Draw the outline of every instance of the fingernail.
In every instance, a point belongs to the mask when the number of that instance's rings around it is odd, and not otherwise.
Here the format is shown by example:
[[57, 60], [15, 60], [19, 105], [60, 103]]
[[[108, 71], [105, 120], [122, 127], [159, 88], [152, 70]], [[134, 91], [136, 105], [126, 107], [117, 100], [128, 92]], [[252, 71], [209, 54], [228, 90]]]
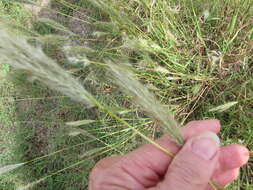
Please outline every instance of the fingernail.
[[193, 152], [202, 158], [206, 160], [210, 160], [216, 155], [220, 142], [218, 137], [215, 133], [211, 132], [205, 132], [194, 139], [192, 143], [192, 147], [191, 147]]

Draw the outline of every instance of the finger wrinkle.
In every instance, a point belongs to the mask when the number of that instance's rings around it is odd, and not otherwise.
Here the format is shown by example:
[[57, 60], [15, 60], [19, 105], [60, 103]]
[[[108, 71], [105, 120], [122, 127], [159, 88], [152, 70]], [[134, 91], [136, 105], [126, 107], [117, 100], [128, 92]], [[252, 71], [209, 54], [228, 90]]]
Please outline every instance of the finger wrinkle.
[[[148, 166], [148, 164], [136, 162], [137, 161], [132, 161], [134, 162], [130, 165], [124, 165], [126, 164], [121, 165], [121, 167], [122, 171], [128, 175], [139, 184], [146, 188], [150, 187], [154, 185], [159, 181], [160, 177], [153, 169]], [[132, 167], [135, 168], [136, 172], [133, 172]]]

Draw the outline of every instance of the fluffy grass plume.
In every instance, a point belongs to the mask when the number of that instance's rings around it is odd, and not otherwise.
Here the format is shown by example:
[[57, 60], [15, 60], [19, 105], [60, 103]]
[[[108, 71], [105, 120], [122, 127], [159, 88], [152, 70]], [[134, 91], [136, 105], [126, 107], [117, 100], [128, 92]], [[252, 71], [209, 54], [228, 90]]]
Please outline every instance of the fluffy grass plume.
[[24, 165], [26, 163], [21, 163], [17, 164], [7, 165], [0, 168], [0, 175], [2, 175], [6, 173], [16, 169], [17, 168], [18, 168]]
[[158, 121], [161, 126], [165, 130], [176, 143], [180, 145], [183, 145], [183, 138], [180, 132], [180, 128], [178, 124], [175, 120], [172, 114], [168, 113], [155, 97], [149, 90], [136, 79], [130, 69], [127, 65], [118, 65], [111, 62], [107, 62], [113, 74], [114, 78], [116, 82], [125, 92], [133, 97], [137, 104], [139, 104], [143, 109], [146, 112], [150, 115], [150, 117], [157, 121]]
[[52, 89], [60, 92], [68, 96], [74, 100], [78, 102], [83, 103], [88, 107], [92, 107], [93, 105], [90, 100], [91, 96], [83, 87], [80, 83], [76, 80], [67, 72], [63, 69], [51, 59], [44, 54], [41, 48], [36, 48], [30, 45], [24, 37], [19, 37], [9, 32], [4, 29], [5, 25], [0, 25], [0, 45], [1, 43], [0, 52], [0, 62], [9, 64], [15, 68], [25, 71], [31, 74], [37, 78], [40, 81], [45, 84]]

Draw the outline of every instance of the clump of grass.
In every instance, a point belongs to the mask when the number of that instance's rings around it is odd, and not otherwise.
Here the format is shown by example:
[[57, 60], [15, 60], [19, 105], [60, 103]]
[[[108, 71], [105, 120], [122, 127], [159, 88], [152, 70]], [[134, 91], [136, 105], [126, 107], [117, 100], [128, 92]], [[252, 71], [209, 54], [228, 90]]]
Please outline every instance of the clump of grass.
[[[91, 66], [87, 68], [74, 68], [79, 72], [74, 72], [77, 77], [83, 77], [83, 73], [94, 67], [96, 69], [95, 63], [105, 66], [102, 60], [113, 60], [111, 67], [119, 85], [128, 94], [138, 101], [146, 112], [168, 131], [167, 126], [170, 122], [168, 118], [164, 119], [167, 112], [166, 107], [155, 109], [161, 111], [162, 116], [150, 111], [149, 106], [145, 99], [140, 99], [139, 93], [146, 98], [150, 98], [155, 102], [154, 98], [146, 89], [140, 92], [135, 87], [140, 87], [138, 82], [133, 79], [133, 75], [142, 81], [146, 86], [152, 90], [159, 101], [168, 106], [182, 123], [190, 119], [217, 118], [223, 122], [224, 128], [221, 135], [226, 143], [238, 143], [238, 139], [242, 140], [248, 147], [252, 149], [252, 137], [251, 133], [252, 119], [251, 105], [252, 83], [252, 36], [253, 26], [250, 17], [252, 13], [251, 0], [241, 1], [198, 1], [192, 2], [187, 0], [181, 1], [141, 1], [109, 0], [105, 3], [101, 0], [89, 0], [80, 2], [53, 1], [58, 5], [64, 5], [63, 15], [92, 25], [96, 28], [94, 35], [95, 39], [85, 39], [77, 33], [75, 40], [95, 41], [91, 52], [87, 47], [82, 47], [83, 57], [87, 58]], [[133, 109], [129, 97], [113, 96], [114, 92], [100, 95], [107, 96], [110, 101], [127, 100], [123, 105], [132, 113], [128, 115], [132, 120], [124, 123], [125, 119], [119, 117], [119, 112], [114, 112], [100, 99], [98, 94], [92, 93], [96, 100], [92, 99], [92, 104], [99, 107], [114, 118], [130, 128], [134, 126], [127, 126], [134, 120], [143, 116], [138, 107]], [[105, 75], [101, 74], [102, 79], [97, 81], [93, 75], [85, 79], [93, 81], [96, 86], [118, 92], [113, 85], [105, 80]], [[244, 171], [240, 181], [233, 187], [238, 188], [250, 188], [247, 182], [250, 177], [251, 164]], [[73, 17], [72, 13], [77, 10], [84, 10], [91, 7], [96, 9], [89, 9], [93, 17], [89, 21]], [[122, 59], [134, 68], [134, 74], [130, 72], [124, 73], [125, 67], [121, 69]], [[131, 86], [129, 87], [120, 76], [125, 76]], [[182, 142], [180, 135], [176, 141]], [[237, 104], [226, 104], [229, 102], [237, 102]], [[57, 26], [57, 30], [66, 28]], [[143, 133], [144, 137], [151, 134]], [[176, 129], [174, 135], [179, 135]], [[97, 74], [100, 70], [92, 71]], [[43, 40], [45, 36], [38, 36]], [[138, 126], [139, 133], [142, 128]], [[54, 51], [49, 54], [54, 56]], [[84, 14], [85, 19], [88, 16]]]
[[[34, 49], [24, 40], [17, 40], [2, 29], [0, 32], [0, 40], [3, 39], [2, 44], [6, 45], [0, 49], [0, 54], [4, 55], [0, 61], [5, 62], [18, 69], [29, 72], [51, 88], [56, 90], [68, 96], [74, 100], [89, 105], [94, 105], [107, 113], [113, 118], [132, 130], [144, 139], [158, 148], [169, 156], [174, 158], [174, 154], [157, 143], [137, 129], [132, 126], [118, 116], [106, 106], [100, 103], [89, 93], [72, 77], [65, 70], [60, 67], [52, 60], [45, 55], [43, 53], [40, 49]], [[183, 145], [183, 139], [179, 127], [173, 117], [166, 112], [151, 93], [134, 78], [130, 71], [126, 68], [118, 66], [110, 62], [109, 66], [113, 72], [115, 78], [120, 86], [129, 93], [133, 95], [137, 103], [141, 105], [153, 118], [158, 120], [169, 134], [175, 141], [178, 145]], [[24, 163], [2, 167], [3, 173], [17, 168], [25, 164]], [[217, 187], [211, 182], [209, 183], [215, 188]], [[7, 53], [11, 51], [11, 55]], [[39, 182], [44, 180], [39, 180]]]

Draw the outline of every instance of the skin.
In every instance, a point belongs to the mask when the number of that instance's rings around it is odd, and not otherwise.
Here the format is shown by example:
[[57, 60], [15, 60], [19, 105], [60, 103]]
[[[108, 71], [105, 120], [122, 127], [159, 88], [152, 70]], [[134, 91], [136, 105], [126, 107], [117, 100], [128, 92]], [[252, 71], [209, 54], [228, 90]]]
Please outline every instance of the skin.
[[[210, 131], [217, 134], [220, 130], [220, 122], [217, 120], [205, 120], [201, 121], [192, 121], [182, 128], [182, 133], [186, 142], [183, 147], [179, 147], [165, 136], [157, 140], [158, 143], [172, 152], [177, 155], [173, 158], [169, 157], [151, 144], [147, 144], [123, 156], [114, 156], [103, 159], [96, 164], [90, 175], [89, 190], [174, 190], [209, 190], [213, 188], [207, 183], [211, 180], [223, 186], [237, 179], [239, 173], [240, 167], [247, 163], [249, 156], [249, 151], [243, 146], [235, 144], [226, 146], [218, 147], [216, 153], [208, 160], [203, 159], [191, 151], [193, 145], [196, 140], [203, 132]], [[210, 147], [213, 143], [209, 139], [205, 139], [202, 143], [205, 146]]]

